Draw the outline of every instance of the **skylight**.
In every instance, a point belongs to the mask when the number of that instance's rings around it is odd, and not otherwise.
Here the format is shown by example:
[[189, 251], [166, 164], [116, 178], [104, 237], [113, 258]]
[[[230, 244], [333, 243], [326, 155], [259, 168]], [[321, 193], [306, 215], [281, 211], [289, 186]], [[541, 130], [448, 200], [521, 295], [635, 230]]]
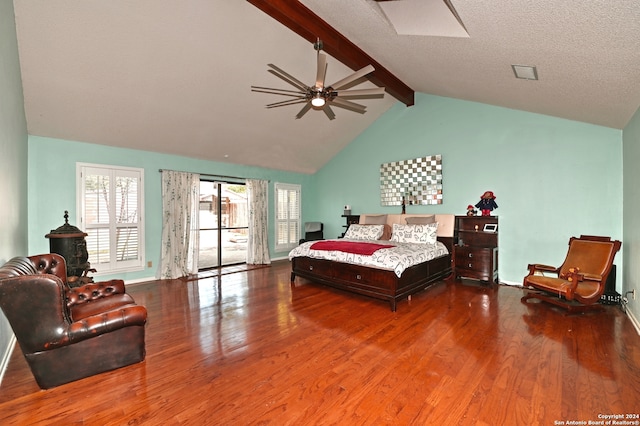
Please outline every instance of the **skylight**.
[[385, 1], [377, 3], [381, 8], [396, 31], [400, 35], [442, 36], [447, 37], [462, 37], [466, 38], [470, 37], [449, 0], [403, 0], [401, 1]]

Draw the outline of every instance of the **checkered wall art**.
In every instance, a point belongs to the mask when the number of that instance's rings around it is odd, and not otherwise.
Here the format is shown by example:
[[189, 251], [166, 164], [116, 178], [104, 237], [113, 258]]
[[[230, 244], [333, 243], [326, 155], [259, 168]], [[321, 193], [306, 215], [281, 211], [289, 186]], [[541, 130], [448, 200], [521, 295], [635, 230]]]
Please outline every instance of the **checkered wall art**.
[[425, 205], [442, 204], [443, 200], [442, 191], [442, 155], [434, 155], [425, 157], [380, 164], [380, 190], [382, 206], [397, 206], [402, 205], [403, 197], [406, 205]]

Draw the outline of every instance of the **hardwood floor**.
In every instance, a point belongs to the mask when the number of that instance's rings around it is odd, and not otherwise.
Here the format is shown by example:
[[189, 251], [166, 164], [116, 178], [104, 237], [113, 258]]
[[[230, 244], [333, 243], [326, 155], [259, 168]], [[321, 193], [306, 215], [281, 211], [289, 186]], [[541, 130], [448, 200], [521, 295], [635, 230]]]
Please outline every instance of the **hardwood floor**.
[[194, 280], [155, 281], [126, 287], [129, 293], [149, 310], [146, 339], [147, 356], [144, 362], [44, 391], [38, 388], [18, 347], [13, 352], [0, 391], [0, 424], [167, 425], [175, 424], [206, 425], [266, 424], [285, 425], [347, 424], [404, 425], [448, 424], [481, 425], [551, 425], [569, 421], [600, 421], [603, 415], [640, 413], [640, 338], [628, 318], [612, 305], [599, 313], [568, 315], [550, 305], [522, 305], [522, 289], [502, 286], [487, 287], [476, 283], [440, 283], [398, 304], [397, 312], [391, 312], [387, 303], [318, 286], [297, 278], [294, 289], [290, 284], [290, 263], [282, 260], [270, 267]]

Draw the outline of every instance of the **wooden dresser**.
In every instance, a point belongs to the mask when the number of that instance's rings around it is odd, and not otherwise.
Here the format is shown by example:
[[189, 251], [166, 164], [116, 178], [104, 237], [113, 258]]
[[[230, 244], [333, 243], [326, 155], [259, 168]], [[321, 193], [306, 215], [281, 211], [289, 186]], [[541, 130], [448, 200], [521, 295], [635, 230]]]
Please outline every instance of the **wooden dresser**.
[[454, 239], [454, 273], [456, 279], [464, 277], [490, 282], [498, 282], [498, 216], [455, 216]]

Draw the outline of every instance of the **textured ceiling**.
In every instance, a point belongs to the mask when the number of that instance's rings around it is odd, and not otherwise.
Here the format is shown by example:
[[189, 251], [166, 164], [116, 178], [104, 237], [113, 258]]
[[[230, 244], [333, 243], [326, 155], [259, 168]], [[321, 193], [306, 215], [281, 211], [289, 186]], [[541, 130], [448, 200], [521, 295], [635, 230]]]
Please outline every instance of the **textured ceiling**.
[[[358, 101], [368, 107], [365, 115], [335, 108], [337, 118], [330, 122], [322, 112], [311, 111], [298, 121], [294, 118], [300, 106], [265, 109], [265, 104], [281, 100], [277, 96], [250, 92], [250, 85], [286, 88], [286, 84], [267, 72], [267, 63], [273, 63], [312, 86], [315, 75], [315, 52], [312, 45], [244, 0], [117, 0], [103, 1], [69, 0], [14, 0], [28, 129], [29, 134], [308, 173], [319, 169], [397, 101], [387, 94], [384, 99]], [[546, 0], [451, 0], [469, 37], [398, 35], [377, 2], [370, 0], [304, 0], [300, 1], [417, 92], [481, 102], [622, 129], [640, 105], [640, 6], [637, 0], [588, 0], [565, 2]], [[515, 80], [510, 64], [537, 65], [539, 81]], [[327, 79], [333, 82], [353, 72], [330, 56]], [[375, 87], [368, 82], [357, 88]]]

